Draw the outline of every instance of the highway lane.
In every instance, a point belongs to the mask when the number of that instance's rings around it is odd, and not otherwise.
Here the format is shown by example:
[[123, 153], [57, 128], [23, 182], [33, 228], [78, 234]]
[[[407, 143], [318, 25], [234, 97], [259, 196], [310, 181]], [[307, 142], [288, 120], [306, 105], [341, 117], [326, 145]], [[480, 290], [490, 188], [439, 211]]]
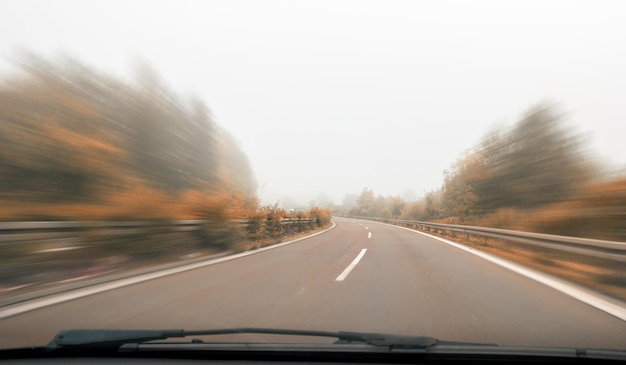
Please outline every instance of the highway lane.
[[[244, 257], [50, 306], [0, 320], [0, 347], [46, 344], [58, 330], [66, 328], [183, 328], [262, 327], [381, 332], [426, 335], [448, 340], [485, 342], [508, 345], [571, 346], [615, 348], [626, 348], [626, 322], [534, 281], [459, 249], [420, 234], [384, 224], [334, 217], [337, 227], [329, 232], [285, 246]], [[241, 339], [256, 341], [286, 340], [281, 337], [250, 335]], [[365, 249], [361, 257], [341, 281], [336, 280]]]

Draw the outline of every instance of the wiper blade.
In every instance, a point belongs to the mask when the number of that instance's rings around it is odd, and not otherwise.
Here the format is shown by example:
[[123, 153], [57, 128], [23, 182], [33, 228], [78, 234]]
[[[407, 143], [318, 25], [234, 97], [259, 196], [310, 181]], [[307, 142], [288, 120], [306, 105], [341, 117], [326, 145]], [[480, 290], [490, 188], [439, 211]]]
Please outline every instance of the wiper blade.
[[361, 342], [377, 346], [407, 347], [416, 348], [425, 348], [436, 345], [441, 341], [433, 337], [425, 336], [417, 336], [401, 335], [372, 333], [350, 332], [341, 332], [341, 331], [337, 333], [338, 343], [346, 343]]
[[56, 334], [52, 341], [46, 346], [51, 349], [62, 348], [99, 347], [110, 348], [117, 347], [130, 342], [144, 342], [179, 337], [185, 337], [184, 330], [121, 330], [115, 329], [111, 330], [105, 329], [71, 329], [69, 330], [62, 330]]
[[[197, 330], [190, 331], [180, 330], [141, 330], [73, 329], [60, 331], [48, 345], [49, 349], [68, 348], [86, 348], [90, 347], [107, 348], [118, 348], [125, 344], [194, 336], [206, 336], [236, 334], [271, 334], [276, 335], [336, 338], [338, 344], [353, 343], [365, 343], [371, 345], [404, 348], [417, 348], [424, 349], [441, 343], [436, 338], [424, 336], [412, 336], [359, 332], [338, 332], [259, 328], [227, 328], [225, 329]], [[444, 342], [450, 345], [451, 342]]]
[[[114, 352], [135, 352], [146, 346], [145, 350], [173, 350], [167, 345], [182, 346], [181, 349], [188, 350], [194, 345], [219, 346], [225, 343], [206, 343], [198, 339], [183, 343], [149, 342], [154, 341], [193, 336], [206, 336], [236, 334], [262, 334], [313, 337], [327, 337], [336, 339], [335, 344], [340, 344], [336, 350], [340, 352], [344, 349], [341, 344], [353, 344], [358, 347], [346, 347], [353, 355], [355, 349], [363, 356], [369, 356], [373, 354], [361, 346], [377, 346], [370, 349], [379, 354], [397, 355], [423, 353], [431, 355], [459, 354], [465, 356], [474, 356], [478, 359], [498, 359], [510, 361], [516, 357], [523, 359], [543, 358], [566, 359], [575, 359], [579, 358], [592, 359], [626, 360], [626, 351], [621, 350], [533, 347], [515, 347], [481, 343], [441, 341], [435, 338], [426, 336], [413, 336], [360, 332], [334, 332], [282, 329], [252, 328], [228, 328], [220, 329], [187, 331], [183, 330], [113, 330], [91, 329], [73, 329], [60, 331], [43, 351], [48, 352], [60, 351], [60, 354], [86, 351], [101, 350], [108, 354]], [[307, 344], [305, 346], [322, 346], [323, 351], [335, 351], [334, 344]], [[235, 347], [230, 347], [231, 343], [226, 343], [227, 347], [209, 347], [209, 349], [232, 351]], [[287, 344], [271, 344], [260, 343], [271, 350]], [[242, 345], [238, 350], [247, 350], [252, 343], [236, 343], [233, 345]], [[252, 349], [263, 349], [264, 347], [252, 347]], [[307, 353], [312, 349], [307, 347]], [[295, 347], [286, 347], [287, 350]]]

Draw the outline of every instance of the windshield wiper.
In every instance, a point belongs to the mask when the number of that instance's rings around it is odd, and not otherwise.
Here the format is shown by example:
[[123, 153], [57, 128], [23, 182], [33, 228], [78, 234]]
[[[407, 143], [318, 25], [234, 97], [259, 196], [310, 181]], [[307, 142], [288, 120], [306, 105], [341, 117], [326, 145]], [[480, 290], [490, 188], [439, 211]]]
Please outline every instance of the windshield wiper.
[[515, 357], [530, 359], [595, 359], [626, 360], [626, 350], [502, 346], [483, 343], [443, 341], [427, 336], [416, 336], [360, 332], [339, 332], [260, 328], [228, 328], [204, 330], [128, 330], [106, 329], [73, 329], [60, 331], [45, 348], [37, 348], [45, 353], [57, 353], [61, 355], [76, 353], [100, 354], [104, 353], [108, 355], [142, 351], [157, 351], [188, 350], [195, 348], [213, 351], [267, 351], [299, 351], [297, 347], [276, 343], [257, 343], [205, 342], [197, 337], [187, 342], [160, 342], [159, 340], [197, 336], [210, 336], [240, 334], [261, 334], [308, 337], [325, 337], [337, 339], [333, 344], [303, 344], [306, 355], [312, 351], [330, 351], [337, 354], [346, 349], [352, 356], [365, 356], [370, 360], [374, 353], [380, 356], [410, 354], [428, 354], [433, 356], [449, 354], [460, 354], [464, 356], [472, 356], [478, 359], [500, 359], [509, 361]]
[[[103, 348], [118, 348], [126, 344], [195, 336], [206, 336], [236, 334], [265, 334], [295, 336], [337, 338], [336, 344], [363, 343], [375, 346], [386, 346], [394, 348], [407, 348], [424, 349], [441, 343], [446, 344], [464, 344], [466, 343], [442, 342], [435, 338], [426, 336], [412, 336], [374, 333], [358, 332], [338, 332], [316, 331], [284, 329], [252, 328], [228, 328], [224, 329], [200, 330], [187, 331], [183, 330], [119, 330], [97, 329], [77, 329], [63, 330], [56, 334], [53, 340], [46, 347], [50, 349], [69, 348], [88, 348], [92, 347]], [[202, 340], [194, 340], [193, 343], [202, 343]]]

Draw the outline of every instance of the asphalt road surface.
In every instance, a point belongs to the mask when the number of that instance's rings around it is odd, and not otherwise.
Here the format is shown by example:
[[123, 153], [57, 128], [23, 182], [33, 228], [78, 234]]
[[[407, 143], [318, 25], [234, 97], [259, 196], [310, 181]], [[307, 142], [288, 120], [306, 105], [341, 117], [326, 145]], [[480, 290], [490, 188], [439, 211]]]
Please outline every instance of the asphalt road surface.
[[[250, 255], [33, 310], [0, 320], [0, 348], [46, 344], [60, 329], [81, 328], [206, 329], [232, 327], [262, 327], [338, 331], [363, 331], [434, 336], [445, 340], [482, 342], [506, 345], [559, 346], [626, 348], [626, 322], [546, 286], [455, 247], [414, 232], [380, 223], [335, 217], [336, 227], [328, 232], [284, 246]], [[232, 338], [253, 341], [286, 341], [283, 337], [250, 335]]]

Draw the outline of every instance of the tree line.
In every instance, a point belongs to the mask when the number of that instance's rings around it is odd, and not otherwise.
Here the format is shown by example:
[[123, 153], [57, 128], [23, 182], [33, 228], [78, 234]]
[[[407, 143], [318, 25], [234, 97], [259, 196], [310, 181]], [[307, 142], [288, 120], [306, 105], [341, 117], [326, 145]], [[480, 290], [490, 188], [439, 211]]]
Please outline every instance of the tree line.
[[17, 70], [0, 81], [0, 175], [0, 220], [55, 219], [192, 218], [218, 211], [223, 215], [239, 216], [242, 212], [256, 207], [256, 182], [246, 156], [229, 133], [214, 122], [206, 105], [198, 98], [182, 97], [171, 90], [150, 65], [144, 64], [137, 68], [134, 79], [125, 79], [100, 72], [70, 57], [62, 56], [54, 60], [45, 59], [29, 52], [23, 52], [13, 59]]
[[531, 108], [512, 127], [495, 129], [488, 133], [476, 147], [466, 153], [443, 173], [443, 182], [441, 188], [428, 192], [416, 201], [409, 202], [398, 196], [378, 196], [370, 189], [364, 188], [358, 196], [353, 207], [344, 207], [344, 212], [351, 215], [360, 216], [396, 218], [464, 224], [470, 224], [608, 239], [626, 240], [626, 233], [623, 226], [623, 217], [626, 210], [626, 179], [620, 177], [609, 179], [603, 178], [598, 162], [590, 158], [583, 135], [574, 132], [566, 125], [564, 116], [554, 104], [542, 103]]

